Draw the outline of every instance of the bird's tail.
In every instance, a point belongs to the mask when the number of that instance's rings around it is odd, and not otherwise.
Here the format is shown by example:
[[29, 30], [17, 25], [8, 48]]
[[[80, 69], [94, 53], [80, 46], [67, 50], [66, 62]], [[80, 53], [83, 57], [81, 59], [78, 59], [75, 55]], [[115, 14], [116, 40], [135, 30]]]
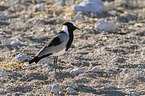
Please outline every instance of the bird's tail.
[[40, 60], [41, 59], [37, 56], [35, 57], [31, 60], [30, 59], [29, 64], [34, 63], [32, 62], [38, 63]]

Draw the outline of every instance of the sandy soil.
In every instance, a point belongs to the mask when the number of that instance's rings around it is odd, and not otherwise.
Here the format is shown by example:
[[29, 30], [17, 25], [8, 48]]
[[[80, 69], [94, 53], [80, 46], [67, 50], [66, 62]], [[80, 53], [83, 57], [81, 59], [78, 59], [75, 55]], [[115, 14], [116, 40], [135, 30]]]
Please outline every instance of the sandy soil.
[[[5, 0], [0, 2], [0, 63], [0, 69], [3, 69], [7, 72], [8, 76], [0, 76], [0, 94], [9, 96], [14, 95], [18, 96], [21, 95], [26, 95], [30, 96], [43, 94], [47, 96], [50, 95], [79, 95], [92, 96], [96, 95], [111, 96], [123, 96], [127, 95], [136, 96], [145, 95], [145, 7], [141, 4], [138, 5], [116, 4], [113, 3], [116, 9], [109, 10], [101, 15], [82, 14], [88, 16], [89, 20], [76, 21], [77, 26], [82, 29], [82, 31], [78, 30], [74, 31], [75, 37], [74, 42], [68, 52], [63, 55], [59, 57], [58, 63], [62, 72], [55, 75], [55, 71], [52, 67], [53, 63], [53, 57], [46, 58], [38, 63], [40, 64], [35, 64], [29, 65], [27, 61], [36, 55], [39, 50], [46, 44], [49, 39], [57, 34], [61, 28], [63, 22], [73, 20], [73, 17], [77, 14], [72, 7], [74, 4], [70, 2], [67, 2], [67, 6], [54, 8], [52, 6], [55, 2], [44, 0], [23, 0], [20, 2], [13, 3], [14, 0]], [[107, 20], [116, 24], [116, 29], [112, 32], [104, 32], [99, 30], [95, 27], [95, 23], [102, 19]], [[27, 59], [23, 62], [18, 61], [13, 58], [19, 54], [19, 53], [23, 53], [27, 55]], [[76, 68], [82, 68], [84, 72], [76, 75], [75, 76], [71, 75], [71, 71]], [[42, 3], [46, 4], [45, 5], [45, 11], [41, 12], [36, 7], [34, 7]], [[50, 90], [50, 86], [57, 83], [62, 87], [58, 90]], [[78, 92], [70, 92], [66, 89], [70, 87]], [[99, 68], [94, 72], [90, 70], [95, 67], [95, 68]]]

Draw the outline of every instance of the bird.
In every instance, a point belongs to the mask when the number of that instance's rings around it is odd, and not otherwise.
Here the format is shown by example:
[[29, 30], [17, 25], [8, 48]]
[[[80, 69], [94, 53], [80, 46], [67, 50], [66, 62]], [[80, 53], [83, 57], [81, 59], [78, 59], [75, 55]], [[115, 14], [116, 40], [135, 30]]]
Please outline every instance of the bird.
[[[77, 29], [81, 30], [77, 27], [76, 28], [76, 24], [74, 22], [70, 21], [71, 22], [67, 22], [63, 23], [61, 31], [55, 36], [50, 40], [48, 42], [38, 53], [34, 58], [29, 61], [29, 65], [30, 64], [34, 62], [37, 64], [40, 60], [46, 57], [53, 56], [54, 58], [54, 60], [53, 65], [55, 69], [55, 74], [56, 72], [57, 64], [58, 56], [64, 54], [70, 47], [73, 41], [74, 37], [73, 31]], [[61, 72], [60, 69], [59, 71]]]

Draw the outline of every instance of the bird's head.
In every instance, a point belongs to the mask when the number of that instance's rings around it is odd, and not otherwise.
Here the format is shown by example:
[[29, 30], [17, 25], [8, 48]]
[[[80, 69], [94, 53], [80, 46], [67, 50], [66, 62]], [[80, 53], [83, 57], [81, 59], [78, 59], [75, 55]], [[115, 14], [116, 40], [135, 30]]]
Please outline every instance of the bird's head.
[[65, 22], [63, 25], [62, 30], [69, 33], [74, 31], [75, 30], [80, 28], [77, 28], [75, 23], [73, 22]]

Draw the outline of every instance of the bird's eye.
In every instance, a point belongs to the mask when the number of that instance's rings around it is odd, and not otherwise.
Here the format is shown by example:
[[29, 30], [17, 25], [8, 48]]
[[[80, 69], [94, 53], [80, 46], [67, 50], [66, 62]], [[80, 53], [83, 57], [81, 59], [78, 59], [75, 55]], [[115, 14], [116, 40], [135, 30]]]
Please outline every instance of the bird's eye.
[[75, 26], [71, 24], [70, 26], [72, 27]]

